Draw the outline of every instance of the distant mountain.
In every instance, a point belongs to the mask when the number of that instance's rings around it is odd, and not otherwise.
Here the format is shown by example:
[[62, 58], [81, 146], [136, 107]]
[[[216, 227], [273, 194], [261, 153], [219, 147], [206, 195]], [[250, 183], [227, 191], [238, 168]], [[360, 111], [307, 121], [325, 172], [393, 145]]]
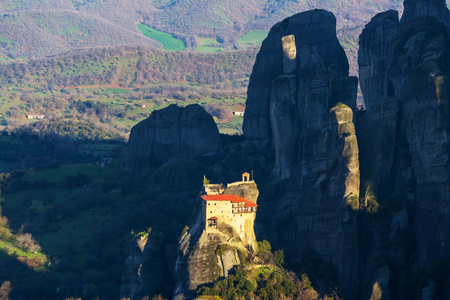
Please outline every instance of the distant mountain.
[[164, 32], [172, 34], [187, 42], [188, 48], [195, 48], [198, 38], [213, 38], [231, 49], [238, 39], [251, 30], [267, 30], [275, 23], [297, 12], [318, 8], [330, 10], [336, 15], [338, 26], [338, 34], [343, 42], [345, 48], [349, 49], [354, 47], [361, 28], [376, 13], [384, 10], [401, 8], [401, 0], [360, 1], [354, 0], [319, 0], [315, 1], [297, 0], [284, 0], [280, 1], [270, 0], [195, 0], [109, 0], [5, 0], [0, 2], [0, 56], [3, 60], [21, 57], [36, 58], [76, 49], [137, 44], [153, 45], [161, 48], [161, 43], [143, 36], [136, 26], [140, 22]]

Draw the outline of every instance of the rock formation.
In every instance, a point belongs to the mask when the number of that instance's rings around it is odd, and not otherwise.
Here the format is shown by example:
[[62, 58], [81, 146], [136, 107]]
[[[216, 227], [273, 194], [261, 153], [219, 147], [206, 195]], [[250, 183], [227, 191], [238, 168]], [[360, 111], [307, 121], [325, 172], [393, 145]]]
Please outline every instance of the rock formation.
[[355, 103], [357, 79], [348, 77], [348, 64], [345, 54], [336, 37], [336, 21], [332, 13], [321, 10], [316, 10], [295, 15], [273, 26], [268, 36], [264, 41], [258, 54], [249, 83], [243, 129], [246, 138], [255, 142], [264, 147], [273, 147], [275, 152], [275, 170], [281, 179], [290, 178], [301, 161], [301, 137], [306, 129], [314, 127], [320, 127], [321, 118], [331, 105], [341, 102], [353, 108], [357, 105]]
[[129, 298], [132, 300], [141, 299], [145, 296], [150, 296], [161, 293], [163, 285], [167, 280], [170, 273], [168, 267], [165, 255], [164, 240], [161, 234], [150, 233], [150, 235], [133, 238], [128, 244], [128, 256], [125, 262], [122, 274], [121, 298]]
[[[247, 256], [249, 251], [256, 250], [256, 240], [252, 224], [251, 228], [245, 231], [252, 230], [244, 235], [248, 238], [242, 239], [242, 236], [237, 232], [233, 226], [219, 221], [217, 229], [211, 230], [205, 230], [205, 221], [201, 215], [200, 202], [196, 220], [190, 228], [187, 227], [180, 238], [179, 247], [179, 255], [176, 264], [177, 285], [175, 294], [183, 293], [188, 298], [193, 296], [195, 291], [200, 285], [216, 281], [220, 277], [227, 277], [230, 271], [235, 265], [239, 265], [242, 255]], [[250, 197], [248, 200], [256, 202], [259, 192], [255, 183], [232, 183], [223, 193], [227, 195], [245, 195]]]
[[175, 105], [171, 105], [158, 111], [154, 111], [151, 116], [133, 127], [131, 131], [128, 146], [127, 165], [130, 171], [137, 172], [149, 166], [158, 166], [166, 162], [172, 157], [177, 154], [184, 153], [198, 155], [218, 150], [221, 144], [219, 131], [212, 117], [200, 105], [194, 104], [182, 108]]
[[358, 60], [360, 79], [360, 84], [364, 99], [365, 109], [369, 110], [376, 105], [376, 101], [380, 101], [384, 98], [383, 95], [388, 95], [393, 93], [393, 88], [389, 83], [384, 74], [386, 74], [388, 65], [387, 62], [389, 51], [393, 42], [396, 37], [399, 24], [398, 16], [398, 12], [391, 10], [377, 15], [372, 18], [371, 22], [367, 24], [360, 37], [360, 46], [358, 54]]
[[[225, 225], [220, 225], [218, 232], [206, 232], [198, 224], [190, 228], [182, 238], [180, 242], [179, 251], [179, 256], [176, 265], [177, 284], [175, 294], [183, 293], [186, 297], [190, 298], [194, 295], [194, 291], [202, 284], [214, 282], [220, 277], [224, 277], [228, 276], [228, 272], [236, 265], [240, 264], [239, 254], [238, 251], [246, 252], [247, 251], [239, 240], [239, 236], [232, 228]], [[224, 249], [223, 253], [218, 252], [220, 244]]]
[[[450, 183], [448, 138], [449, 128], [449, 84], [447, 80], [450, 67], [450, 37], [449, 22], [450, 14], [443, 1], [406, 0], [404, 14], [397, 28], [394, 12], [388, 12], [377, 15], [366, 27], [361, 36], [359, 57], [361, 86], [367, 111], [358, 121], [358, 131], [361, 153], [361, 179], [368, 212], [375, 216], [365, 218], [360, 225], [368, 232], [363, 250], [365, 265], [361, 267], [361, 282], [377, 278], [376, 264], [380, 265], [380, 257], [391, 273], [389, 286], [395, 287], [390, 293], [393, 298], [409, 298], [417, 295], [406, 287], [414, 281], [412, 274], [419, 272], [419, 267], [430, 271], [435, 262], [450, 259], [450, 218], [448, 207], [450, 200], [448, 189]], [[429, 296], [445, 298], [449, 291], [435, 289], [435, 275], [426, 275], [423, 293]], [[397, 226], [391, 225], [391, 232], [386, 236], [381, 219], [393, 215], [392, 224], [402, 224]], [[381, 213], [375, 209], [380, 203], [384, 209]], [[379, 241], [383, 238], [389, 239], [389, 243]], [[372, 217], [376, 222], [365, 223]], [[418, 247], [409, 247], [412, 242]]]
[[[436, 18], [437, 21], [443, 24], [448, 28], [450, 24], [450, 18], [449, 11], [446, 5], [446, 0], [404, 0], [404, 12], [402, 18], [402, 22], [405, 23], [408, 21], [418, 17], [425, 16]], [[408, 26], [408, 24], [401, 24], [404, 26]]]
[[[450, 297], [448, 263], [450, 259], [450, 174], [449, 170], [450, 92], [450, 15], [443, 0], [405, 0], [405, 9], [401, 22], [394, 10], [375, 15], [360, 36], [359, 65], [361, 86], [366, 110], [355, 112], [357, 79], [349, 76], [347, 59], [336, 37], [335, 20], [331, 13], [319, 10], [297, 14], [273, 26], [258, 53], [249, 84], [243, 129], [245, 140], [239, 145], [225, 145], [211, 158], [208, 167], [222, 176], [232, 176], [242, 168], [258, 168], [267, 175], [273, 188], [267, 232], [275, 248], [283, 248], [291, 259], [301, 261], [307, 252], [312, 250], [323, 260], [332, 264], [338, 276], [338, 294], [346, 299], [429, 299]], [[183, 108], [170, 106], [137, 125], [133, 130], [130, 139], [128, 167], [133, 171], [139, 171], [141, 163], [160, 167], [154, 173], [151, 181], [162, 187], [159, 192], [181, 192], [184, 188], [157, 180], [169, 174], [183, 174], [182, 164], [186, 164], [186, 169], [197, 169], [197, 182], [207, 169], [201, 163], [189, 164], [180, 157], [170, 158], [179, 153], [194, 155], [213, 152], [220, 148], [220, 138], [211, 118], [199, 106]], [[199, 220], [181, 236], [176, 272], [178, 277], [177, 291], [192, 295], [194, 288], [226, 275], [232, 266], [240, 263], [239, 251], [246, 251], [236, 232], [226, 226], [221, 226], [216, 233], [204, 231]], [[237, 185], [224, 192], [247, 198], [258, 198], [257, 190]], [[184, 178], [183, 182], [190, 184], [194, 179]]]
[[359, 171], [358, 148], [353, 121], [353, 111], [356, 107], [357, 78], [348, 77], [348, 64], [345, 54], [336, 37], [336, 22], [333, 14], [322, 10], [316, 10], [295, 15], [273, 26], [257, 57], [250, 81], [243, 129], [246, 138], [275, 151], [274, 173], [281, 179], [288, 179], [287, 190], [280, 200], [272, 224], [272, 242], [285, 249], [291, 257], [301, 258], [302, 251], [313, 249], [325, 260], [333, 263], [339, 275], [343, 296], [352, 296], [358, 277], [358, 265], [356, 216], [359, 206]]

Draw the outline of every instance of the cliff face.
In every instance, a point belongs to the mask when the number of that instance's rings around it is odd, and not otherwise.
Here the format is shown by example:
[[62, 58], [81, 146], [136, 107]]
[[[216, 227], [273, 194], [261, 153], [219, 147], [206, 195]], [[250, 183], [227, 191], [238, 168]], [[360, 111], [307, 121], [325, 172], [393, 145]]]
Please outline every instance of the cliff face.
[[356, 215], [359, 207], [359, 173], [358, 148], [354, 126], [352, 122], [353, 114], [351, 108], [341, 104], [328, 110], [321, 123], [321, 129], [316, 131], [308, 140], [309, 144], [305, 150], [300, 171], [287, 183], [287, 190], [280, 200], [272, 224], [272, 239], [279, 247], [283, 247], [291, 257], [302, 258], [303, 251], [311, 249], [320, 255], [324, 260], [332, 262], [338, 274], [340, 286], [339, 292], [347, 298], [355, 297], [355, 288], [358, 277], [358, 251]]
[[257, 57], [249, 84], [243, 128], [245, 137], [256, 142], [261, 146], [275, 147], [275, 170], [281, 179], [290, 178], [301, 163], [303, 148], [308, 146], [303, 144], [307, 135], [313, 136], [315, 130], [320, 130], [322, 117], [332, 105], [342, 101], [353, 109], [355, 105], [357, 78], [348, 77], [348, 64], [345, 54], [336, 37], [336, 21], [332, 13], [321, 10], [316, 10], [295, 15], [273, 26], [268, 36], [262, 45]]
[[365, 28], [360, 36], [360, 46], [358, 54], [358, 59], [360, 82], [361, 89], [364, 97], [364, 102], [366, 110], [370, 110], [372, 107], [376, 106], [376, 102], [384, 99], [383, 95], [392, 93], [392, 89], [385, 77], [388, 65], [387, 61], [390, 49], [393, 42], [396, 37], [399, 24], [398, 15], [398, 11], [387, 11], [376, 15]]
[[[290, 258], [302, 260], [305, 252], [311, 249], [324, 260], [332, 263], [338, 274], [338, 293], [347, 299], [415, 299], [448, 298], [450, 277], [447, 267], [450, 256], [450, 182], [449, 161], [450, 101], [449, 97], [450, 47], [449, 13], [443, 1], [422, 1], [405, 1], [405, 12], [400, 22], [396, 12], [390, 11], [376, 15], [361, 33], [359, 57], [360, 80], [366, 106], [366, 110], [355, 112], [357, 79], [348, 76], [348, 64], [343, 51], [336, 38], [335, 19], [331, 13], [319, 10], [297, 14], [273, 26], [259, 53], [250, 79], [244, 124], [245, 140], [240, 147], [225, 147], [213, 158], [223, 162], [208, 165], [218, 173], [235, 172], [244, 166], [259, 168], [268, 174], [272, 170], [275, 199], [268, 199], [277, 206], [270, 214], [270, 239], [276, 248], [283, 248]], [[135, 128], [130, 139], [130, 169], [138, 171], [140, 162], [165, 162], [169, 157], [179, 153], [201, 154], [217, 150], [220, 145], [216, 128], [197, 129], [209, 123], [200, 108], [191, 108], [197, 121], [183, 120], [183, 108], [169, 107], [162, 113], [158, 112]], [[240, 263], [234, 247], [244, 250], [251, 243], [238, 241], [234, 231], [224, 225], [216, 232], [205, 232], [198, 222], [185, 233], [180, 241], [176, 272], [178, 277], [177, 291], [190, 295], [200, 285], [226, 275], [233, 265]], [[188, 165], [179, 156], [158, 168], [151, 180], [164, 192], [182, 191], [199, 181], [206, 168], [200, 164]], [[173, 186], [165, 180], [166, 174], [180, 174], [184, 164], [187, 170], [198, 169], [195, 181], [186, 175]], [[256, 202], [258, 190], [237, 185], [226, 191]], [[147, 140], [142, 147], [141, 140], [144, 136]]]
[[174, 155], [184, 153], [197, 155], [215, 151], [220, 148], [220, 135], [216, 125], [212, 117], [200, 106], [196, 104], [192, 104], [182, 108], [175, 105], [171, 105], [158, 111], [153, 112], [150, 117], [139, 123], [132, 128], [128, 144], [127, 165], [131, 172], [137, 172], [149, 166], [158, 166], [166, 162]]
[[250, 81], [243, 129], [245, 137], [254, 141], [262, 147], [272, 148], [275, 155], [274, 172], [279, 179], [287, 179], [287, 190], [280, 200], [272, 224], [272, 242], [285, 249], [293, 257], [300, 258], [305, 250], [314, 249], [325, 261], [331, 261], [337, 270], [343, 295], [352, 297], [358, 276], [358, 265], [356, 215], [359, 208], [359, 171], [358, 148], [353, 121], [353, 111], [356, 106], [357, 79], [348, 75], [348, 64], [345, 54], [336, 37], [336, 21], [331, 13], [320, 9], [295, 15], [273, 26], [257, 57]]
[[[202, 284], [214, 282], [220, 277], [226, 277], [231, 269], [236, 265], [240, 264], [239, 252], [247, 256], [249, 250], [253, 251], [257, 250], [257, 244], [253, 226], [254, 219], [245, 228], [245, 237], [243, 237], [231, 226], [219, 220], [217, 229], [211, 229], [205, 230], [204, 223], [205, 221], [198, 211], [196, 222], [184, 232], [180, 239], [179, 246], [179, 255], [176, 264], [177, 285], [175, 294], [182, 293], [189, 298], [193, 296], [196, 289]], [[256, 203], [259, 192], [255, 183], [234, 183], [224, 191], [224, 194], [238, 195]]]
[[[240, 264], [238, 250], [245, 252], [247, 251], [239, 240], [239, 235], [230, 227], [223, 225], [222, 224], [216, 232], [207, 232], [198, 224], [191, 227], [181, 239], [179, 246], [179, 255], [176, 264], [175, 272], [177, 277], [177, 282], [175, 294], [183, 293], [189, 299], [195, 295], [195, 290], [202, 284], [214, 282], [220, 277], [224, 277], [228, 276], [228, 272], [236, 265]], [[220, 244], [226, 250], [222, 253], [218, 251]]]
[[[302, 107], [292, 102], [301, 99], [297, 94], [303, 93], [298, 86], [303, 77], [313, 77], [326, 72], [330, 80], [342, 77], [348, 76], [348, 63], [345, 54], [336, 37], [336, 21], [332, 13], [321, 10], [315, 10], [298, 14], [286, 19], [272, 27], [267, 38], [263, 42], [255, 62], [249, 84], [243, 128], [245, 137], [263, 144], [270, 144], [272, 138], [280, 139], [272, 128], [284, 129], [277, 126], [286, 120], [291, 122], [284, 125], [288, 129], [296, 126], [293, 122], [291, 114], [296, 114], [295, 110]], [[287, 101], [286, 105], [278, 103]], [[313, 74], [309, 74], [308, 70], [313, 71]]]
[[[412, 19], [422, 16], [428, 16], [436, 18], [437, 21], [443, 24], [447, 27], [450, 25], [450, 20], [449, 11], [446, 5], [446, 0], [404, 0], [404, 12], [402, 18], [403, 23]], [[408, 26], [411, 24], [401, 24], [404, 26]]]
[[[364, 183], [360, 188], [365, 192], [368, 209], [372, 208], [375, 200], [384, 207], [383, 215], [392, 215], [389, 243], [377, 243], [376, 240], [386, 237], [381, 228], [381, 221], [364, 225], [373, 227], [367, 236], [364, 271], [362, 276], [376, 277], [373, 259], [376, 253], [385, 252], [384, 264], [388, 265], [394, 275], [390, 279], [390, 286], [405, 287], [411, 278], [404, 274], [417, 272], [420, 267], [430, 271], [438, 261], [449, 259], [450, 248], [450, 216], [447, 208], [450, 203], [448, 188], [450, 182], [448, 137], [450, 126], [449, 93], [448, 75], [450, 68], [450, 38], [449, 21], [450, 14], [445, 6], [445, 1], [405, 1], [405, 11], [395, 34], [392, 28], [386, 30], [386, 24], [396, 24], [391, 12], [380, 14], [373, 18], [361, 35], [359, 56], [361, 88], [367, 102], [365, 115], [357, 122], [361, 153], [361, 178]], [[446, 289], [435, 290], [436, 276], [428, 275], [425, 279], [423, 293], [432, 297], [444, 297], [449, 294]], [[395, 288], [394, 297], [415, 296]], [[397, 238], [403, 235], [418, 248], [411, 247]], [[410, 267], [416, 263], [416, 268]]]
[[128, 256], [125, 262], [122, 274], [121, 298], [141, 299], [145, 296], [161, 294], [164, 282], [167, 282], [167, 278], [170, 274], [165, 255], [164, 242], [162, 236], [151, 233], [149, 238], [140, 237], [132, 240], [128, 243]]

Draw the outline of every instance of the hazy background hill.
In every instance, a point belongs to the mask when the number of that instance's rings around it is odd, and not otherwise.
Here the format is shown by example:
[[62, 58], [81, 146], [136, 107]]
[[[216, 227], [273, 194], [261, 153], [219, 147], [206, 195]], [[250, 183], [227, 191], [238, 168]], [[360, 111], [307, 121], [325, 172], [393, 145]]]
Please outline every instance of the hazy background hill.
[[7, 58], [35, 58], [81, 48], [127, 45], [151, 45], [162, 47], [161, 43], [143, 36], [137, 25], [141, 22], [161, 31], [174, 35], [185, 42], [188, 48], [195, 48], [205, 42], [202, 38], [214, 38], [227, 49], [243, 47], [238, 39], [253, 30], [267, 30], [275, 23], [291, 15], [302, 11], [319, 8], [330, 10], [336, 15], [339, 34], [347, 49], [351, 51], [362, 26], [376, 13], [389, 9], [401, 9], [401, 0], [362, 1], [350, 0], [324, 0], [310, 1], [302, 0], [264, 1], [248, 0], [201, 0], [197, 1], [187, 0], [133, 0], [47, 0], [43, 1], [25, 0], [8, 0], [0, 2], [0, 52]]

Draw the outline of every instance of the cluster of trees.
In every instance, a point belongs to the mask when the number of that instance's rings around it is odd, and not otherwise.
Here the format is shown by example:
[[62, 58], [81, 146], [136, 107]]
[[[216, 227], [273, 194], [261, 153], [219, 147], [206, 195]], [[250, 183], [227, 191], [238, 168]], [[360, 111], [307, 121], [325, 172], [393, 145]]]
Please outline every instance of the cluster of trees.
[[[102, 299], [113, 299], [118, 297], [121, 284], [121, 270], [127, 254], [124, 243], [129, 237], [129, 232], [133, 229], [137, 232], [143, 231], [146, 235], [150, 226], [162, 232], [167, 243], [176, 244], [179, 234], [186, 223], [192, 206], [183, 199], [177, 199], [147, 190], [147, 185], [144, 178], [135, 179], [119, 168], [112, 178], [94, 178], [85, 173], [69, 173], [53, 179], [51, 183], [46, 179], [30, 180], [25, 176], [28, 171], [20, 171], [0, 174], [1, 186], [4, 199], [14, 199], [14, 207], [0, 202], [5, 216], [0, 219], [0, 233], [19, 238], [20, 244], [13, 241], [13, 245], [24, 247], [30, 246], [28, 236], [19, 234], [19, 229], [33, 233], [32, 239], [38, 240], [43, 236], [56, 234], [57, 238], [58, 256], [49, 257], [51, 263], [45, 272], [34, 272], [26, 267], [34, 263], [21, 258], [4, 256], [0, 262], [0, 284], [5, 281], [11, 282], [11, 297], [15, 299], [35, 299], [36, 297], [48, 299], [63, 299], [71, 297], [86, 299], [93, 299], [98, 296]], [[84, 232], [88, 237], [80, 239], [73, 224], [75, 219], [82, 219], [89, 224], [90, 232]], [[165, 298], [169, 298], [173, 287], [170, 277], [165, 285], [168, 291], [162, 291]], [[177, 201], [178, 209], [174, 211], [172, 206], [159, 204]], [[66, 226], [71, 226], [70, 235], [57, 230]], [[49, 254], [48, 244], [43, 243], [42, 253]], [[55, 168], [50, 172], [64, 172], [64, 168]], [[46, 171], [49, 165], [38, 169]]]
[[285, 270], [281, 268], [275, 268], [271, 269], [262, 268], [258, 270], [259, 275], [255, 275], [255, 270], [251, 271], [242, 266], [238, 266], [234, 268], [234, 273], [223, 280], [215, 282], [212, 286], [205, 286], [200, 288], [197, 292], [198, 295], [218, 296], [222, 299], [256, 299], [260, 300], [277, 299], [298, 299], [307, 300], [317, 299], [318, 295], [312, 286], [306, 274], [302, 274], [299, 278], [294, 272]]
[[[116, 48], [83, 50], [78, 52], [41, 59], [0, 64], [0, 86], [5, 92], [0, 100], [11, 103], [0, 117], [0, 125], [7, 126], [9, 131], [20, 128], [29, 123], [23, 120], [24, 116], [31, 112], [45, 113], [45, 119], [23, 129], [40, 135], [55, 134], [75, 136], [79, 138], [100, 139], [122, 139], [130, 129], [130, 124], [127, 120], [138, 121], [147, 117], [149, 112], [137, 108], [142, 101], [151, 106], [160, 107], [165, 104], [164, 99], [169, 98], [189, 103], [196, 103], [202, 98], [244, 97], [255, 54], [255, 49], [238, 51], [204, 54], [189, 52], [166, 52], [144, 47], [122, 47]], [[218, 101], [207, 106], [207, 110], [223, 121], [231, 117], [232, 108], [229, 103]]]
[[[12, 288], [11, 297], [15, 299], [33, 299], [37, 298], [54, 299], [62, 299], [74, 295], [78, 295], [84, 299], [93, 299], [97, 296], [107, 299], [117, 298], [118, 290], [120, 286], [120, 271], [124, 256], [123, 249], [118, 241], [114, 242], [119, 246], [109, 249], [110, 243], [115, 240], [121, 240], [127, 233], [128, 210], [120, 208], [111, 208], [118, 216], [117, 220], [92, 221], [90, 231], [91, 239], [84, 245], [77, 244], [77, 238], [71, 234], [65, 234], [59, 237], [58, 241], [59, 245], [58, 257], [51, 257], [46, 272], [28, 272], [24, 265], [30, 268], [41, 267], [37, 265], [37, 260], [32, 260], [27, 257], [6, 256], [0, 264], [0, 283], [6, 280], [10, 281]], [[93, 182], [85, 175], [80, 173], [76, 176], [67, 176], [62, 179], [62, 183], [67, 186], [65, 190], [66, 196], [58, 196], [58, 189], [52, 185], [42, 187], [33, 194], [20, 190], [9, 188], [21, 179], [14, 175], [2, 174], [2, 189], [7, 200], [13, 195], [24, 195], [16, 200], [23, 209], [20, 213], [8, 205], [4, 209], [4, 214], [10, 218], [0, 217], [0, 232], [2, 240], [10, 240], [12, 244], [26, 252], [35, 253], [41, 250], [48, 255], [48, 250], [38, 243], [30, 233], [21, 233], [21, 230], [33, 231], [33, 235], [44, 235], [49, 232], [53, 232], [62, 224], [80, 216], [88, 210], [117, 204], [125, 206], [119, 199], [118, 195], [112, 192], [113, 187], [107, 182], [97, 180]], [[73, 251], [75, 248], [82, 249], [81, 253]]]
[[[101, 156], [114, 154], [96, 150], [107, 146], [112, 148], [116, 147], [123, 148], [125, 143], [113, 140], [107, 141], [97, 141], [101, 138], [95, 139], [74, 139], [68, 134], [65, 136], [58, 133], [67, 131], [60, 130], [51, 132], [47, 126], [45, 131], [39, 135], [33, 133], [33, 129], [39, 128], [39, 123], [35, 123], [36, 125], [30, 126], [30, 130], [22, 127], [11, 132], [4, 131], [0, 133], [0, 164], [4, 172], [9, 171], [18, 178], [22, 172], [12, 172], [18, 170], [34, 168], [51, 168], [63, 163], [75, 163], [91, 161]], [[29, 185], [23, 185], [23, 187], [38, 188], [42, 186], [46, 182], [34, 182]], [[85, 147], [89, 147], [92, 151], [85, 151]], [[80, 132], [77, 126], [77, 132]], [[46, 124], [47, 122], [41, 123]]]
[[257, 49], [253, 49], [202, 54], [189, 51], [183, 52], [166, 52], [152, 48], [128, 46], [124, 47], [83, 50], [53, 57], [26, 61], [16, 61], [5, 64], [0, 64], [0, 87], [14, 86], [19, 87], [24, 86], [36, 88], [41, 91], [58, 90], [65, 87], [110, 84], [118, 84], [122, 86], [142, 87], [164, 82], [164, 84], [186, 82], [202, 85], [210, 85], [220, 87], [222, 82], [229, 82], [239, 80], [249, 76]]

